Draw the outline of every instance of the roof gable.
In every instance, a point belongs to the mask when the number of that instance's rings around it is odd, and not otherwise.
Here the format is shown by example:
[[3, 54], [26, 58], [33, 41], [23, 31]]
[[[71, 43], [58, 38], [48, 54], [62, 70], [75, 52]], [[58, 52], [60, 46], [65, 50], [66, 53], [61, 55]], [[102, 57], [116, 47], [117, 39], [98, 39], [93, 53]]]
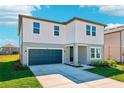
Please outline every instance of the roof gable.
[[19, 33], [18, 34], [20, 33], [20, 27], [22, 24], [22, 19], [23, 17], [26, 18], [38, 20], [43, 21], [55, 23], [65, 25], [69, 23], [75, 21], [73, 20], [78, 20], [91, 23], [99, 25], [104, 26], [104, 27], [108, 25], [104, 24], [92, 21], [80, 18], [76, 17], [73, 18], [66, 22], [59, 22], [51, 20], [43, 19], [30, 16], [23, 15], [19, 15], [19, 16], [18, 20], [19, 18], [18, 23], [18, 29]]
[[109, 34], [113, 33], [120, 32], [124, 30], [124, 26], [120, 26], [115, 28], [109, 29], [104, 31], [104, 34]]
[[1, 47], [12, 48], [16, 48], [16, 46], [11, 44], [8, 44]]

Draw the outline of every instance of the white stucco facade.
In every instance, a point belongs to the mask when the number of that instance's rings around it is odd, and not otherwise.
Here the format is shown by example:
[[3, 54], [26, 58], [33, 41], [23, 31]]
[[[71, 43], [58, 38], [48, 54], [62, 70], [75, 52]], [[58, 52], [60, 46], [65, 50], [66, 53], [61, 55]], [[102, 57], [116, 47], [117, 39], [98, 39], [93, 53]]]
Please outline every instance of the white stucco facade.
[[120, 41], [121, 45], [120, 43], [121, 47], [120, 45], [121, 51], [121, 55], [120, 53], [121, 57], [121, 60], [123, 64], [124, 62], [124, 29], [122, 32], [121, 30], [121, 34], [120, 39], [121, 37]]
[[[46, 22], [42, 21], [34, 20], [26, 18], [23, 18], [23, 40], [24, 42], [39, 43], [46, 43], [61, 44], [65, 44], [65, 33], [66, 35], [64, 25], [51, 23], [50, 22]], [[33, 31], [33, 22], [37, 22], [40, 23], [40, 34], [34, 34]], [[60, 33], [59, 37], [55, 37], [54, 34], [54, 27], [53, 29], [54, 25], [60, 26]]]
[[[62, 63], [69, 63], [69, 54], [70, 56], [69, 47], [72, 46], [73, 46], [74, 50], [74, 62], [75, 66], [81, 59], [81, 63], [89, 64], [91, 60], [90, 57], [90, 48], [93, 47], [100, 47], [101, 49], [101, 56], [100, 60], [104, 59], [103, 58], [103, 54], [104, 36], [104, 25], [100, 25], [96, 23], [77, 20], [76, 19], [66, 24], [64, 24], [53, 22], [46, 21], [33, 18], [23, 17], [22, 15], [21, 20], [21, 25], [19, 31], [20, 29], [20, 36], [19, 34], [20, 40], [20, 56], [22, 63], [28, 65], [28, 52], [27, 52], [29, 47], [34, 47], [34, 48], [38, 47], [45, 48], [62, 48], [63, 50], [64, 56], [63, 58], [64, 62]], [[96, 36], [89, 35], [86, 35], [86, 24], [97, 27], [96, 28]], [[40, 33], [38, 34], [34, 34], [33, 31], [33, 22], [37, 22], [40, 23]], [[54, 33], [54, 26], [59, 26], [59, 36], [55, 36]], [[94, 59], [95, 61], [95, 58]]]
[[[75, 43], [79, 43], [92, 44], [96, 44], [103, 45], [104, 43], [104, 33], [103, 35], [104, 31], [104, 28], [105, 27], [94, 24], [80, 21], [76, 20], [66, 25], [59, 24], [55, 23], [47, 22], [36, 20], [34, 20], [30, 19], [26, 18], [21, 19], [23, 20], [23, 40], [24, 42], [45, 43], [62, 44]], [[96, 36], [95, 37], [91, 36], [87, 36], [86, 33], [86, 25], [88, 24], [92, 26], [96, 26], [97, 28]], [[36, 22], [40, 23], [40, 34], [34, 34], [33, 31], [33, 24], [31, 23]], [[59, 26], [60, 28], [60, 35], [58, 36], [54, 36], [54, 29], [53, 27], [55, 26]]]
[[122, 31], [121, 32], [121, 47], [124, 47], [124, 30]]

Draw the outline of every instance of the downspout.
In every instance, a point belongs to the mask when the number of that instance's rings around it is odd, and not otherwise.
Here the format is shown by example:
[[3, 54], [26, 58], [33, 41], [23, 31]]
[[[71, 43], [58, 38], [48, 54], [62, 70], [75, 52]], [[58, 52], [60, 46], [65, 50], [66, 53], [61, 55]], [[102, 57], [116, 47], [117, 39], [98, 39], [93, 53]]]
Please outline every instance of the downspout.
[[120, 32], [120, 61], [123, 65], [122, 54], [122, 43], [121, 45], [122, 41], [122, 35], [121, 37], [122, 32]]

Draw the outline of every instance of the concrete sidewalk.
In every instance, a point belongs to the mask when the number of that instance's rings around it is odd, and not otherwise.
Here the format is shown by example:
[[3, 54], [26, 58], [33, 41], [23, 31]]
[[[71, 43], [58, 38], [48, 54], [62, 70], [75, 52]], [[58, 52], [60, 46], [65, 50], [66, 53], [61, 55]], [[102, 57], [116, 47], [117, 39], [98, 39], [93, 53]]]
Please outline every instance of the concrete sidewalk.
[[52, 64], [48, 65], [44, 65], [30, 66], [31, 71], [33, 72], [36, 77], [43, 87], [50, 88], [124, 88], [124, 83], [108, 78], [101, 76], [97, 74], [92, 73], [81, 69], [80, 68], [76, 68], [62, 64]]
[[41, 84], [42, 84], [44, 88], [124, 88], [124, 83], [118, 81], [108, 78], [101, 79], [87, 82], [83, 83], [77, 84], [63, 76], [59, 74], [53, 74], [51, 75], [37, 76], [36, 77]]

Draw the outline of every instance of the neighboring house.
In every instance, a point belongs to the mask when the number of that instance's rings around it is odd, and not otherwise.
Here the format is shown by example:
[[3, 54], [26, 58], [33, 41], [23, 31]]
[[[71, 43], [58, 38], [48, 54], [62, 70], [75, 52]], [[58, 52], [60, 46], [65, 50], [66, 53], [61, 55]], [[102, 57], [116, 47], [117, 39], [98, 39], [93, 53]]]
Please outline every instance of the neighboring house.
[[21, 61], [23, 64], [30, 65], [49, 64], [61, 63], [65, 63], [72, 64], [76, 66], [77, 66], [80, 64], [91, 64], [89, 63], [93, 60], [103, 60], [103, 56], [104, 38], [104, 27], [107, 25], [99, 23], [83, 19], [79, 18], [73, 18], [70, 20], [66, 22], [59, 22], [43, 19], [36, 18], [28, 16], [23, 15], [19, 15], [19, 27], [20, 47], [20, 55]]
[[0, 48], [0, 54], [17, 54], [19, 52], [19, 48], [11, 44], [6, 44], [8, 45], [5, 45], [1, 47]]
[[104, 56], [105, 60], [110, 59], [114, 59], [120, 62], [124, 62], [124, 26], [121, 26], [116, 28], [110, 29], [105, 31], [104, 35], [105, 43], [104, 52]]

